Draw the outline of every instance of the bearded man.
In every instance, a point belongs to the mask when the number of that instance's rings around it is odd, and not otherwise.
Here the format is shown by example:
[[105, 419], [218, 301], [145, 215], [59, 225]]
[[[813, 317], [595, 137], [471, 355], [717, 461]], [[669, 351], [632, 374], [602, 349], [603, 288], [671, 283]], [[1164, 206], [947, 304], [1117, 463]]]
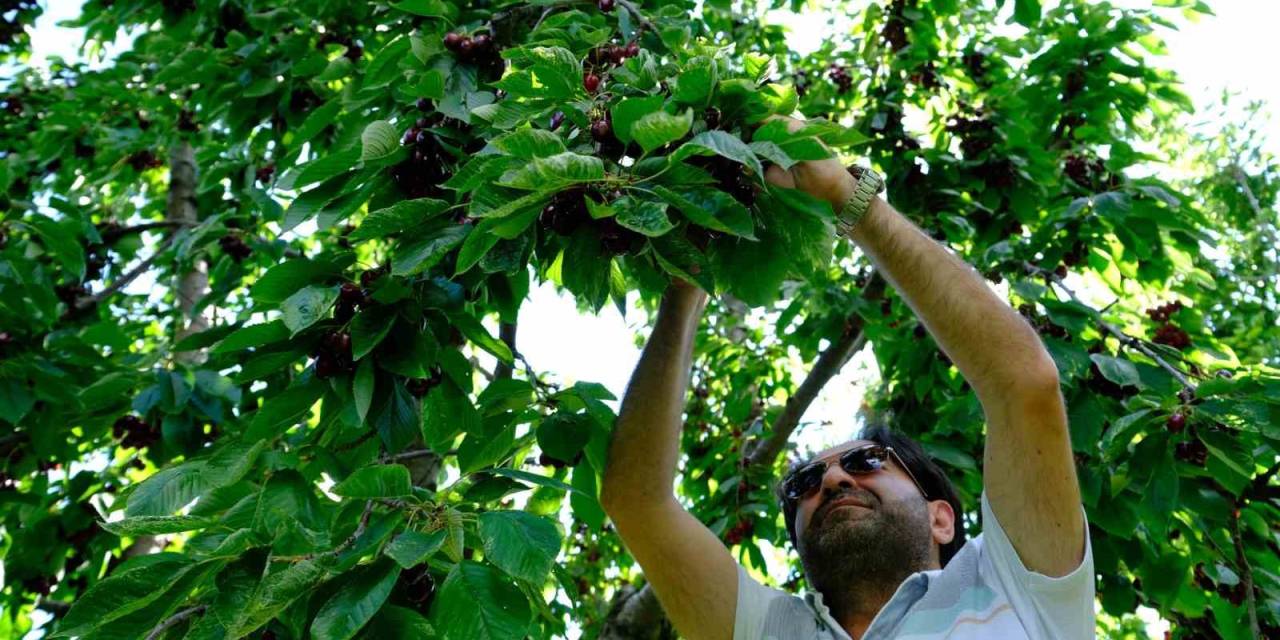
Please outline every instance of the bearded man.
[[[692, 344], [707, 293], [678, 281], [665, 293], [654, 328], [624, 396], [610, 448], [601, 501], [679, 634], [691, 640], [830, 639], [1073, 639], [1094, 637], [1094, 583], [1093, 566], [1057, 368], [1032, 327], [987, 286], [984, 278], [875, 195], [884, 182], [870, 170], [848, 170], [834, 159], [798, 163], [789, 170], [771, 166], [765, 176], [774, 185], [800, 189], [832, 204], [840, 234], [856, 243], [911, 308], [974, 390], [985, 413], [984, 491], [979, 506], [984, 532], [966, 542], [959, 518], [963, 507], [946, 475], [913, 440], [880, 426], [793, 467], [777, 486], [787, 528], [813, 591], [802, 598], [760, 584], [736, 563], [723, 542], [681, 506], [673, 493], [683, 402], [689, 384]], [[792, 132], [803, 125], [791, 119]]]

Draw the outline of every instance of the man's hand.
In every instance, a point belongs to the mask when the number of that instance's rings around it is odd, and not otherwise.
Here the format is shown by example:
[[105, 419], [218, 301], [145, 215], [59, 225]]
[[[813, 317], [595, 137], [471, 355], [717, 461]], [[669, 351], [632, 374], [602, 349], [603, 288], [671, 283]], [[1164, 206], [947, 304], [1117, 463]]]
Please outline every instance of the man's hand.
[[[826, 201], [832, 205], [834, 211], [838, 211], [853, 193], [857, 183], [835, 156], [822, 160], [800, 162], [786, 170], [776, 165], [769, 166], [765, 174], [766, 180], [777, 186], [802, 190], [814, 197]], [[783, 116], [775, 116], [769, 119], [781, 119], [787, 122], [788, 131], [792, 132], [799, 131], [805, 124], [802, 120]]]

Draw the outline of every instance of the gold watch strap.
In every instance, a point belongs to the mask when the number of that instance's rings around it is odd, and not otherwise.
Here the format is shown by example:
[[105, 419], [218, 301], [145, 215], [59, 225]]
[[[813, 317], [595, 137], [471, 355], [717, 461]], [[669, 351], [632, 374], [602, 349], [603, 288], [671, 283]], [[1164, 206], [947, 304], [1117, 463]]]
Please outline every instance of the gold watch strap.
[[884, 181], [877, 173], [868, 168], [860, 167], [851, 167], [848, 171], [858, 179], [854, 192], [847, 200], [836, 216], [836, 223], [837, 229], [841, 235], [848, 236], [856, 225], [866, 214], [869, 209], [872, 198], [883, 189]]

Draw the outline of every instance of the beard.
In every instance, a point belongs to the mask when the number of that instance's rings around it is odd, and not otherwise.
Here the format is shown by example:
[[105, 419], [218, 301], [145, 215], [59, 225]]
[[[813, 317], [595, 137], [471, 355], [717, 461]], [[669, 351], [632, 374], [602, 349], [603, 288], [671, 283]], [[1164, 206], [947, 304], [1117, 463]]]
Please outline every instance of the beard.
[[[932, 536], [927, 504], [917, 496], [884, 503], [867, 490], [853, 490], [829, 497], [814, 513], [815, 519], [799, 539], [798, 551], [811, 587], [823, 594], [824, 601], [837, 617], [868, 606], [877, 611], [911, 573], [928, 569], [931, 562]], [[829, 511], [827, 504], [845, 496], [858, 500], [869, 508], [848, 507]]]

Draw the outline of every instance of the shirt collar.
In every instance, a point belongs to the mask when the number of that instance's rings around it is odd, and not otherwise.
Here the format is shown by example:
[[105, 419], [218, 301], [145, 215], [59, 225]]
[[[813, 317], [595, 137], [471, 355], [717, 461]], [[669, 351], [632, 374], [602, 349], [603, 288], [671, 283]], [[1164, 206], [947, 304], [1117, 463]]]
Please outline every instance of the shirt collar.
[[[928, 590], [931, 578], [935, 577], [941, 573], [941, 569], [936, 569], [914, 573], [901, 583], [894, 594], [873, 619], [863, 640], [873, 640], [878, 635], [881, 628], [893, 624], [905, 614]], [[837, 639], [850, 640], [850, 636], [832, 615], [824, 600], [821, 592], [807, 590], [804, 597], [818, 618], [820, 624], [828, 628]]]

